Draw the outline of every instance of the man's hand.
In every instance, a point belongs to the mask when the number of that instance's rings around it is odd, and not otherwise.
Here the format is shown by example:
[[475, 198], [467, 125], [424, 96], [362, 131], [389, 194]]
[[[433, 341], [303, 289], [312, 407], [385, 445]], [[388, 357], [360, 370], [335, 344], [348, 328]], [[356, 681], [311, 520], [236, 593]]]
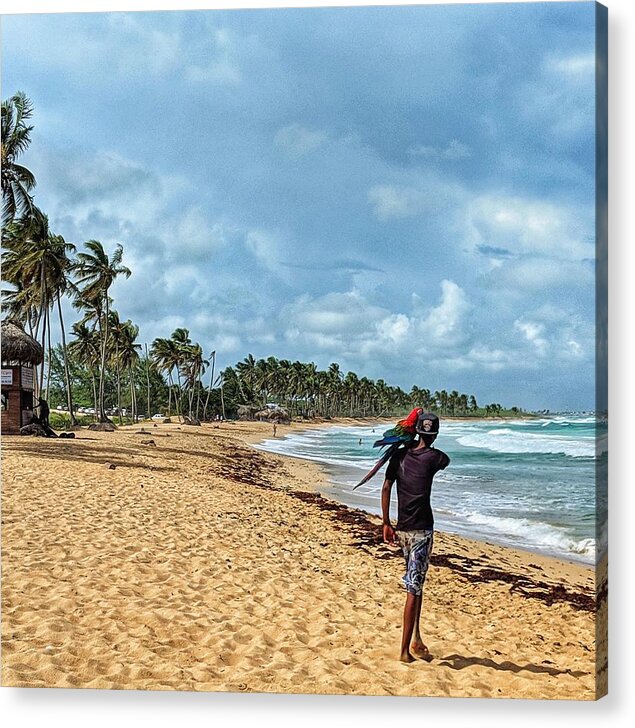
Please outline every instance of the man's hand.
[[394, 528], [389, 524], [383, 524], [383, 541], [390, 544], [394, 543], [396, 538]]

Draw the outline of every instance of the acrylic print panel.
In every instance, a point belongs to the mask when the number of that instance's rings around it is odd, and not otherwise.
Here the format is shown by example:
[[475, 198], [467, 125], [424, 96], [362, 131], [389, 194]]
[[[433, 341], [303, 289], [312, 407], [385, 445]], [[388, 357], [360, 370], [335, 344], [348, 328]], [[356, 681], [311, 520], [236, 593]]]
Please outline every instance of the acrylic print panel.
[[606, 331], [606, 8], [590, 2], [165, 12], [3, 16], [2, 681], [7, 686], [594, 700], [606, 692], [606, 480], [607, 464]]

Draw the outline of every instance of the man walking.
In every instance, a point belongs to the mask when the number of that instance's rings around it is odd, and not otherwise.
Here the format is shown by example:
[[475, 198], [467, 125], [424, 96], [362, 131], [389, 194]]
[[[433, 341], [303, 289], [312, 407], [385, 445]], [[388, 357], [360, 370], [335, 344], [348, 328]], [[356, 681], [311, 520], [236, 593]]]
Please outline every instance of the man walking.
[[[432, 447], [439, 430], [439, 418], [431, 413], [419, 413], [416, 424], [417, 440], [409, 446], [399, 449], [391, 458], [387, 468], [381, 496], [383, 524], [383, 540], [388, 543], [399, 542], [405, 558], [406, 568], [403, 582], [407, 595], [403, 618], [403, 628], [400, 659], [404, 662], [413, 662], [416, 656], [429, 662], [432, 658], [422, 639], [419, 626], [422, 600], [422, 592], [433, 546], [433, 516], [430, 503], [430, 495], [434, 475], [450, 463], [449, 457], [443, 452]], [[390, 500], [392, 485], [397, 482], [398, 520], [394, 530], [390, 520]]]

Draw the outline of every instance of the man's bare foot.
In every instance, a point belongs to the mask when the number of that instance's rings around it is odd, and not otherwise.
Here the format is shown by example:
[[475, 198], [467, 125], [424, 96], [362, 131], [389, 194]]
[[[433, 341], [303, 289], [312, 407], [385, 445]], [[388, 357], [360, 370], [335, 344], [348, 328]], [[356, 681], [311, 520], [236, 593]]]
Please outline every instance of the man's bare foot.
[[400, 661], [404, 662], [405, 663], [411, 663], [415, 661], [415, 659], [410, 652], [403, 652], [400, 657]]
[[411, 647], [412, 651], [417, 658], [430, 662], [433, 659], [427, 647], [423, 642], [417, 641], [412, 643]]

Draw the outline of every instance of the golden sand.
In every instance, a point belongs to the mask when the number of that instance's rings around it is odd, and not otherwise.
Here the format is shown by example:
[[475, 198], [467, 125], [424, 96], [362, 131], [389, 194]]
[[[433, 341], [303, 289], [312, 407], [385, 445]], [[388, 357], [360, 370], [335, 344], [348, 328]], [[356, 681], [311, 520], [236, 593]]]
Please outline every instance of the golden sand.
[[395, 550], [379, 542], [378, 520], [318, 497], [314, 486], [325, 478], [314, 463], [256, 452], [247, 444], [270, 434], [270, 424], [223, 423], [219, 426], [145, 425], [149, 435], [138, 434], [139, 427], [120, 428], [116, 433], [79, 431], [75, 440], [4, 437], [2, 445], [2, 684], [6, 686], [104, 688], [588, 699], [596, 697], [594, 571], [584, 567], [438, 532], [424, 595], [422, 630], [434, 660], [404, 665], [398, 659], [404, 593], [399, 586], [403, 563]]

